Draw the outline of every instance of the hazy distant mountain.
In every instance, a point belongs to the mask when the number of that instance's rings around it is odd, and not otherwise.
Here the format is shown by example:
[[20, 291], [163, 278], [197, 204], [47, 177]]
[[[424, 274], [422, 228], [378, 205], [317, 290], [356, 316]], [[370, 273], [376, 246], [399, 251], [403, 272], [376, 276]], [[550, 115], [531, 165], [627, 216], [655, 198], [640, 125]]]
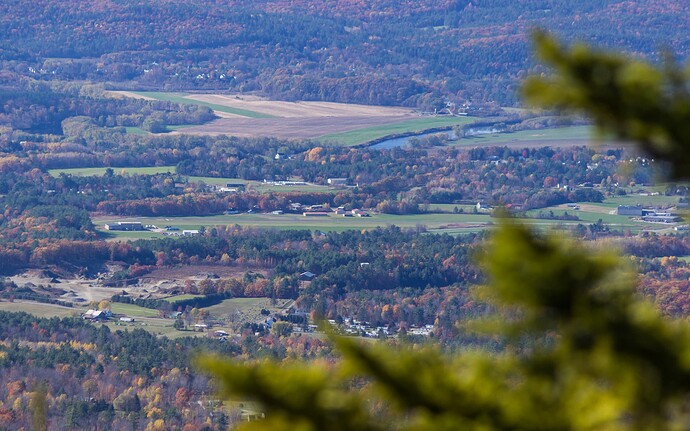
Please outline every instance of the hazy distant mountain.
[[271, 96], [288, 99], [314, 99], [433, 107], [448, 98], [515, 103], [514, 89], [519, 78], [534, 69], [527, 33], [534, 26], [547, 27], [566, 39], [577, 39], [650, 57], [667, 47], [684, 59], [690, 51], [690, 3], [686, 0], [615, 1], [611, 0], [500, 0], [416, 1], [372, 0], [367, 1], [289, 0], [278, 1], [138, 0], [87, 1], [39, 0], [30, 2], [14, 0], [0, 4], [0, 59], [3, 71], [0, 82], [25, 75], [41, 79], [106, 81], [117, 87], [177, 90], [208, 89], [239, 91], [261, 91]]

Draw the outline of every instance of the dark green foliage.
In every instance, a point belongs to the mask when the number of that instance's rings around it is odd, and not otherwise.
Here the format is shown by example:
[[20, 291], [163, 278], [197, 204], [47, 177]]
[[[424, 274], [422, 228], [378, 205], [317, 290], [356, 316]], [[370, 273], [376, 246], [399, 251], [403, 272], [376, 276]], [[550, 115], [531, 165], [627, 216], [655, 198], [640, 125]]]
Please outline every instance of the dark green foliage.
[[690, 96], [687, 85], [690, 75], [675, 65], [669, 56], [663, 69], [656, 69], [651, 64], [616, 55], [591, 50], [581, 44], [566, 50], [555, 40], [543, 33], [537, 33], [535, 38], [541, 58], [559, 73], [547, 79], [532, 78], [525, 83], [524, 90], [527, 100], [545, 107], [588, 114], [603, 131], [611, 131], [623, 139], [635, 141], [642, 150], [654, 158], [670, 163], [669, 177], [673, 179], [688, 179], [690, 172], [690, 153], [688, 146], [690, 139]]

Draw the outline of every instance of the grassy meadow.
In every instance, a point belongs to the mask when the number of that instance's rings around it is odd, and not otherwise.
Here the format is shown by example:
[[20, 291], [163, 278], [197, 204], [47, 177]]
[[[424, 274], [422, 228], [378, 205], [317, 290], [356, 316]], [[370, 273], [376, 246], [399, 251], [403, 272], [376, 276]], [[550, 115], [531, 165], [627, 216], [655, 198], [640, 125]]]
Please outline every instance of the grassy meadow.
[[[429, 209], [432, 213], [402, 215], [378, 214], [366, 218], [337, 216], [333, 214], [323, 217], [305, 217], [300, 214], [249, 214], [223, 215], [200, 217], [127, 217], [126, 221], [137, 221], [158, 226], [175, 226], [181, 230], [224, 225], [237, 225], [255, 228], [278, 229], [302, 229], [326, 231], [342, 231], [352, 229], [372, 229], [394, 225], [404, 228], [425, 229], [430, 232], [441, 233], [460, 233], [474, 232], [491, 227], [494, 221], [487, 213], [473, 214], [473, 205], [431, 204]], [[626, 216], [616, 215], [617, 205], [634, 205], [639, 203], [645, 205], [666, 207], [677, 203], [678, 198], [659, 195], [653, 196], [628, 195], [606, 199], [603, 203], [583, 203], [578, 211], [563, 205], [528, 211], [525, 218], [517, 219], [526, 224], [539, 228], [596, 223], [599, 219], [617, 229], [629, 229], [633, 231], [669, 229], [669, 225], [636, 221]], [[144, 232], [106, 232], [117, 240], [159, 237], [163, 234]], [[580, 220], [562, 220], [536, 219], [539, 212], [548, 214], [552, 210], [557, 217], [566, 213], [578, 216]], [[126, 220], [109, 216], [93, 219], [101, 230], [103, 224]], [[462, 208], [464, 213], [452, 213], [455, 207]]]
[[25, 312], [42, 318], [63, 317], [70, 317], [79, 315], [86, 310], [78, 307], [65, 307], [59, 305], [17, 300], [10, 302], [4, 300], [0, 302], [0, 311], [17, 312]]
[[530, 130], [508, 133], [497, 133], [481, 135], [470, 137], [464, 137], [450, 144], [452, 145], [463, 146], [484, 146], [497, 145], [518, 144], [533, 145], [541, 143], [551, 145], [560, 141], [568, 145], [586, 145], [593, 141], [593, 130], [591, 126], [572, 126], [568, 127], [554, 128], [535, 130]]
[[341, 145], [348, 146], [360, 145], [371, 141], [391, 135], [422, 132], [429, 129], [467, 124], [476, 120], [476, 118], [468, 117], [423, 117], [401, 122], [344, 132], [323, 135], [317, 139], [324, 142], [333, 142]]
[[132, 92], [135, 94], [144, 97], [181, 104], [185, 104], [205, 106], [217, 111], [241, 116], [251, 118], [274, 118], [274, 116], [267, 114], [249, 110], [237, 108], [196, 100], [186, 98], [186, 93], [152, 92]]

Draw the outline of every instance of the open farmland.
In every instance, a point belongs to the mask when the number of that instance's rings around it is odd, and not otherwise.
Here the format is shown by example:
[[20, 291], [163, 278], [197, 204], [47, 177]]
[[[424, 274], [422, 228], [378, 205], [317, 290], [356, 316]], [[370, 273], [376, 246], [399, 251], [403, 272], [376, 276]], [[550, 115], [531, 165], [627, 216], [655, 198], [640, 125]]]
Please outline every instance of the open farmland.
[[[245, 227], [273, 229], [302, 229], [326, 231], [342, 231], [350, 229], [372, 229], [394, 225], [403, 228], [423, 228], [435, 233], [451, 233], [474, 232], [488, 228], [494, 224], [494, 220], [486, 213], [475, 214], [467, 213], [432, 213], [428, 214], [399, 215], [380, 214], [365, 218], [334, 216], [313, 218], [295, 214], [245, 214], [199, 217], [129, 217], [125, 221], [138, 221], [145, 225], [152, 224], [158, 226], [173, 226], [182, 230], [223, 225], [239, 225]], [[566, 206], [554, 208], [576, 214], [582, 219], [578, 221], [567, 221], [526, 218], [519, 221], [540, 228], [546, 228], [558, 225], [565, 226], [592, 223], [600, 219], [616, 228], [627, 228], [633, 231], [667, 229], [669, 225], [633, 221], [629, 217], [612, 214], [612, 209], [602, 205], [583, 206], [582, 210], [576, 212]], [[139, 232], [118, 232], [102, 231], [103, 224], [125, 220], [111, 216], [98, 216], [93, 219], [99, 230], [112, 236], [112, 240], [121, 240], [160, 237], [164, 235], [147, 231]], [[541, 211], [547, 211], [553, 208], [546, 208]], [[559, 216], [563, 212], [555, 211]]]
[[17, 312], [25, 312], [36, 316], [45, 318], [60, 317], [69, 317], [79, 315], [83, 310], [79, 308], [73, 308], [52, 304], [36, 303], [38, 302], [16, 300], [12, 302], [4, 301], [0, 301], [0, 311]]
[[[416, 228], [423, 225], [430, 229], [438, 229], [448, 225], [470, 227], [474, 228], [486, 226], [491, 220], [488, 214], [431, 214], [399, 215], [381, 214], [363, 218], [331, 215], [324, 217], [305, 217], [300, 214], [238, 214], [203, 217], [127, 217], [126, 221], [138, 221], [145, 225], [152, 224], [160, 227], [169, 225], [182, 229], [197, 229], [201, 226], [234, 225], [249, 227], [275, 229], [303, 229], [327, 231], [341, 231], [351, 229], [372, 229], [394, 225], [405, 228]], [[103, 231], [123, 239], [143, 238], [150, 237], [151, 232], [124, 232], [122, 237], [120, 232]], [[93, 222], [97, 225], [98, 229], [102, 229], [103, 224], [125, 220], [111, 216], [99, 216], [93, 218]]]
[[[120, 95], [169, 101], [178, 103], [195, 104], [210, 107], [220, 118], [204, 125], [185, 127], [183, 131], [178, 131], [173, 133], [216, 135], [224, 134], [243, 137], [252, 137], [269, 136], [290, 139], [324, 139], [349, 145], [359, 144], [394, 133], [406, 133], [419, 131], [441, 125], [446, 126], [466, 122], [467, 118], [449, 118], [421, 117], [408, 108], [322, 102], [299, 101], [295, 102], [269, 100], [253, 96], [237, 95], [164, 93], [156, 92], [116, 92]], [[358, 135], [363, 128], [365, 133]]]
[[[594, 137], [592, 126], [572, 126], [547, 129], [530, 130], [508, 133], [497, 133], [480, 135], [469, 137], [464, 137], [454, 143], [454, 145], [465, 147], [490, 146], [504, 146], [537, 147], [547, 146], [556, 147], [583, 146], [590, 145], [594, 143], [603, 144]], [[620, 144], [616, 144], [615, 147], [620, 147]]]
[[[219, 118], [206, 124], [177, 128], [172, 133], [207, 135], [229, 135], [241, 137], [275, 137], [287, 139], [312, 139], [334, 144], [350, 146], [359, 145], [389, 136], [421, 133], [429, 129], [444, 128], [467, 124], [477, 119], [470, 117], [422, 116], [411, 109], [402, 107], [376, 106], [327, 102], [303, 101], [292, 102], [271, 100], [251, 95], [196, 94], [153, 92], [110, 92], [119, 96], [135, 97], [186, 104], [195, 104], [212, 108]], [[598, 141], [592, 138], [592, 128], [587, 125], [549, 129], [531, 130], [509, 133], [496, 133], [463, 138], [454, 145], [469, 147], [497, 145], [519, 146], [523, 147], [589, 145]], [[609, 141], [601, 141], [605, 146]]]

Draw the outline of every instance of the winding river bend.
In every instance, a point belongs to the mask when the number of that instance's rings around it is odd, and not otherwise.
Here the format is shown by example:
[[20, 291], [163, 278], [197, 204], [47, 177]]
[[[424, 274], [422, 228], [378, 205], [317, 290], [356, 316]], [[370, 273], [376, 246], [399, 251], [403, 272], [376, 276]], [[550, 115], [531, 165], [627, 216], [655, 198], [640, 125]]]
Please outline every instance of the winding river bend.
[[395, 137], [383, 140], [368, 146], [368, 148], [375, 149], [390, 149], [407, 145], [412, 138], [419, 139], [435, 135], [443, 134], [449, 139], [453, 140], [458, 138], [453, 130], [436, 130], [432, 131], [413, 135]]

